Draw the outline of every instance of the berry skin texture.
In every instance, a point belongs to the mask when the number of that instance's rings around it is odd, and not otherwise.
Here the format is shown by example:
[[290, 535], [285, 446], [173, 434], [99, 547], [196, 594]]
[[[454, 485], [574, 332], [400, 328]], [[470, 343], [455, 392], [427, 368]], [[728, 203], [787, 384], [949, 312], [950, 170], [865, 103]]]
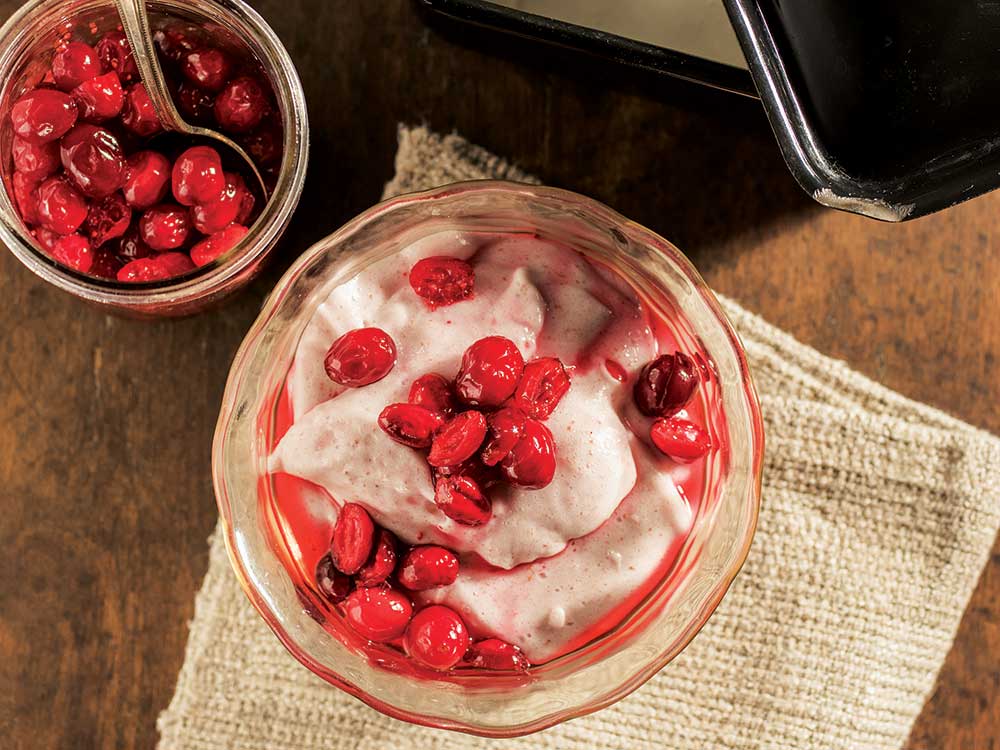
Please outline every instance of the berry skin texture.
[[455, 582], [459, 571], [459, 562], [454, 553], [440, 546], [428, 545], [412, 548], [404, 557], [401, 563], [398, 579], [401, 585], [410, 590], [419, 591], [450, 585]]
[[691, 358], [679, 351], [672, 355], [663, 355], [649, 363], [642, 369], [634, 386], [633, 393], [635, 403], [640, 412], [650, 417], [669, 416], [682, 408], [690, 399], [698, 385], [699, 377], [697, 367]]
[[706, 454], [711, 449], [711, 439], [704, 429], [692, 422], [675, 417], [657, 419], [651, 427], [650, 436], [653, 443], [659, 451], [678, 462], [687, 463], [697, 460]]
[[481, 460], [487, 466], [495, 466], [508, 456], [523, 435], [526, 416], [519, 408], [509, 407], [493, 413], [488, 417], [489, 436], [481, 454]]
[[101, 200], [90, 203], [88, 214], [83, 226], [92, 247], [99, 248], [109, 241], [123, 236], [130, 223], [132, 211], [120, 193], [114, 193]]
[[71, 234], [59, 238], [54, 244], [52, 255], [59, 262], [78, 271], [85, 273], [90, 271], [93, 262], [94, 254], [87, 239], [78, 234]]
[[172, 189], [174, 197], [180, 204], [187, 206], [217, 202], [223, 198], [226, 182], [220, 156], [216, 150], [207, 146], [195, 146], [184, 151], [175, 162], [172, 171]]
[[513, 404], [530, 417], [543, 420], [549, 417], [570, 387], [570, 378], [560, 360], [556, 358], [537, 358], [524, 365], [523, 373], [512, 398]]
[[407, 626], [403, 641], [404, 650], [411, 658], [427, 667], [440, 671], [451, 669], [459, 662], [468, 650], [470, 639], [464, 623], [454, 611], [442, 605], [432, 605], [418, 612]]
[[453, 304], [470, 298], [474, 295], [475, 281], [474, 268], [463, 259], [445, 256], [437, 256], [423, 259], [417, 262], [412, 268], [409, 275], [409, 282], [415, 293], [432, 309]]
[[415, 380], [411, 386], [408, 396], [409, 403], [423, 407], [429, 410], [446, 416], [451, 414], [455, 407], [455, 400], [451, 390], [451, 383], [441, 375], [436, 373], [429, 373]]
[[330, 554], [336, 568], [347, 575], [354, 575], [367, 561], [374, 543], [375, 529], [372, 519], [363, 506], [355, 503], [347, 503], [341, 509], [334, 527], [331, 540]]
[[80, 119], [92, 123], [101, 122], [118, 115], [123, 107], [125, 96], [118, 76], [114, 73], [108, 73], [85, 81], [72, 90], [73, 96], [78, 106]]
[[212, 94], [189, 83], [183, 83], [178, 86], [175, 98], [180, 110], [188, 122], [196, 124], [209, 124], [213, 117], [214, 98]]
[[144, 150], [130, 155], [127, 160], [126, 175], [122, 190], [126, 202], [131, 206], [138, 209], [146, 209], [162, 201], [166, 196], [169, 189], [171, 174], [171, 165], [168, 159], [158, 151]]
[[525, 656], [518, 647], [497, 638], [490, 638], [472, 644], [464, 657], [467, 664], [472, 667], [494, 671], [510, 671], [523, 673], [528, 671], [530, 664]]
[[397, 353], [394, 341], [385, 331], [377, 328], [360, 328], [348, 332], [333, 342], [324, 360], [325, 371], [332, 381], [348, 387], [361, 387], [378, 381], [386, 376], [395, 365]]
[[86, 81], [102, 74], [102, 68], [96, 50], [88, 44], [78, 41], [72, 41], [54, 56], [51, 67], [54, 82], [58, 88], [66, 92], [70, 91]]
[[66, 179], [59, 177], [52, 177], [40, 184], [36, 191], [38, 223], [44, 228], [61, 235], [71, 234], [77, 230], [87, 217], [88, 209], [84, 197]]
[[13, 105], [10, 112], [10, 118], [15, 136], [34, 144], [41, 144], [53, 141], [63, 136], [75, 125], [78, 115], [78, 108], [74, 99], [66, 93], [51, 89], [35, 89], [21, 96]]
[[217, 92], [223, 88], [232, 74], [232, 64], [228, 56], [220, 50], [213, 48], [204, 48], [189, 52], [183, 56], [181, 63], [181, 73], [190, 83], [206, 91]]
[[338, 603], [344, 600], [351, 592], [352, 584], [350, 577], [337, 570], [333, 564], [331, 556], [327, 553], [317, 564], [315, 576], [317, 586], [321, 594], [332, 603]]
[[132, 224], [126, 231], [120, 239], [116, 254], [119, 260], [124, 264], [134, 260], [147, 257], [153, 254], [152, 249], [140, 238], [137, 224]]
[[105, 34], [95, 48], [104, 73], [115, 72], [123, 82], [130, 82], [139, 78], [137, 65], [134, 58], [133, 52], [123, 31], [113, 30]]
[[490, 336], [474, 342], [464, 353], [460, 369], [455, 381], [455, 391], [459, 399], [468, 405], [486, 407], [498, 407], [512, 395], [521, 377], [524, 366], [523, 358], [516, 346], [509, 339], [498, 336]]
[[217, 95], [214, 106], [214, 111], [216, 119], [222, 129], [234, 133], [246, 133], [252, 130], [262, 121], [268, 110], [269, 106], [266, 93], [258, 81], [253, 78], [245, 76], [230, 81]]
[[179, 206], [165, 203], [152, 207], [144, 212], [139, 221], [139, 236], [152, 250], [165, 251], [180, 248], [186, 243], [190, 233], [190, 221], [188, 212]]
[[141, 82], [133, 85], [127, 90], [121, 116], [122, 123], [132, 133], [140, 137], [149, 137], [161, 131], [162, 127], [159, 121], [147, 91]]
[[225, 172], [222, 192], [217, 200], [194, 205], [191, 210], [192, 218], [195, 228], [203, 234], [213, 234], [222, 230], [227, 226], [237, 220], [242, 208], [242, 202], [247, 191], [245, 184], [240, 176], [232, 172]]
[[506, 479], [511, 483], [521, 487], [539, 489], [549, 484], [554, 476], [556, 465], [556, 451], [555, 444], [551, 431], [540, 421], [529, 418], [525, 421], [523, 436], [503, 460], [500, 465]]
[[141, 258], [128, 262], [118, 271], [117, 280], [125, 282], [146, 282], [166, 280], [192, 270], [194, 266], [185, 253], [169, 252], [153, 256]]
[[77, 188], [86, 195], [93, 198], [102, 198], [116, 191], [124, 184], [126, 176], [126, 161], [120, 143], [109, 130], [90, 124], [79, 124], [64, 136], [60, 144], [60, 158], [66, 172]]
[[14, 202], [24, 223], [28, 225], [35, 225], [39, 223], [37, 190], [40, 181], [21, 172], [15, 172], [12, 178], [12, 189]]
[[190, 256], [196, 266], [201, 267], [217, 259], [232, 249], [250, 231], [245, 227], [238, 224], [230, 224], [225, 228], [196, 243], [191, 249]]
[[40, 144], [34, 144], [15, 136], [12, 143], [12, 155], [15, 170], [31, 180], [40, 181], [53, 174], [60, 168], [59, 145], [55, 142]]
[[461, 413], [453, 417], [440, 428], [433, 439], [427, 461], [430, 465], [436, 467], [458, 466], [476, 453], [481, 445], [486, 435], [487, 425], [485, 417], [479, 411], [470, 410]]
[[93, 256], [93, 261], [89, 273], [94, 276], [106, 279], [115, 279], [120, 268], [121, 264], [109, 250], [107, 248], [95, 250]]
[[358, 588], [342, 602], [347, 622], [357, 633], [373, 642], [384, 642], [393, 640], [403, 635], [412, 616], [412, 605], [405, 595], [388, 587]]
[[472, 477], [461, 475], [439, 476], [435, 483], [435, 503], [444, 514], [457, 523], [470, 526], [479, 526], [488, 522], [492, 514], [492, 504], [482, 491], [478, 483]]
[[358, 571], [356, 575], [358, 585], [364, 587], [370, 587], [381, 585], [395, 570], [397, 557], [396, 550], [397, 545], [395, 535], [384, 529], [380, 529], [368, 561]]
[[444, 424], [444, 419], [439, 413], [433, 412], [423, 407], [412, 404], [391, 404], [383, 409], [379, 416], [378, 421], [380, 428], [396, 442], [412, 448], [425, 448], [430, 447], [435, 431]]

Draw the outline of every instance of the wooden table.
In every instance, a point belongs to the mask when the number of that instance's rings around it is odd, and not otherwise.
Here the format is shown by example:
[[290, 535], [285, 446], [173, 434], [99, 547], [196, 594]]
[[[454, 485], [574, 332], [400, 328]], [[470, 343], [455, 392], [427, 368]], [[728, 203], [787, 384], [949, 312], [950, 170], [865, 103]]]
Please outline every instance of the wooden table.
[[[230, 359], [276, 278], [308, 245], [375, 201], [392, 171], [397, 122], [426, 123], [441, 131], [456, 130], [554, 184], [589, 194], [674, 240], [694, 261], [711, 285], [823, 352], [842, 358], [885, 385], [1000, 433], [1000, 193], [904, 225], [889, 225], [821, 208], [802, 194], [786, 170], [758, 103], [678, 82], [646, 81], [499, 37], [428, 23], [410, 0], [263, 0], [254, 3], [288, 45], [307, 90], [314, 142], [305, 198], [269, 272], [224, 309], [190, 319], [149, 324], [107, 317], [44, 285], [7, 253], [0, 253], [0, 321], [3, 380], [0, 402], [0, 674], [0, 746], [17, 750], [153, 748], [156, 717], [170, 699], [182, 659], [196, 591], [207, 566], [206, 539], [216, 520], [208, 452]], [[933, 697], [915, 727], [909, 748], [987, 748], [1000, 742], [1000, 544], [974, 595]], [[9, 16], [17, 2], [0, 0], [0, 16]]]

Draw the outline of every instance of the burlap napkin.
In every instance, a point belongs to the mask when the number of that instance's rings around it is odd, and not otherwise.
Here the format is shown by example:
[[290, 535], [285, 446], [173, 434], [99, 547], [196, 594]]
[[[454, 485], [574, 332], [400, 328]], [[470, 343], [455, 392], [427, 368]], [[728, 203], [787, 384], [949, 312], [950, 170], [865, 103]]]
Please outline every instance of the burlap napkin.
[[[612, 708], [530, 737], [505, 743], [504, 748], [656, 748], [874, 748], [899, 749], [926, 699], [1000, 524], [1000, 440], [926, 406], [909, 401], [791, 339], [730, 301], [723, 304], [744, 341], [760, 391], [768, 439], [761, 521], [747, 564], [711, 621], [681, 655], [648, 684]], [[319, 680], [289, 656], [252, 609], [231, 572], [219, 534], [212, 537], [209, 571], [197, 599], [185, 660], [171, 705], [159, 718], [160, 750], [470, 749], [497, 746], [497, 742], [413, 726], [387, 718]], [[473, 177], [527, 178], [510, 165], [459, 138], [404, 128], [388, 195]]]

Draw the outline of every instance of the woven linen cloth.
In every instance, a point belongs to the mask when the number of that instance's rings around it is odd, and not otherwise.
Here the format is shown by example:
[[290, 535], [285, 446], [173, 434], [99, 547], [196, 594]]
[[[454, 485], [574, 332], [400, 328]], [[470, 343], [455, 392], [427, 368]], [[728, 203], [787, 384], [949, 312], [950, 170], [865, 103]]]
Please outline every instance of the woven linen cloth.
[[[742, 338], [760, 391], [767, 438], [762, 507], [757, 534], [745, 566], [713, 617], [683, 653], [642, 688], [610, 708], [519, 740], [494, 741], [411, 725], [388, 718], [315, 677], [288, 654], [252, 608], [231, 571], [220, 533], [212, 535], [209, 571], [197, 599], [184, 663], [170, 707], [159, 717], [160, 750], [467, 750], [499, 747], [514, 750], [606, 748], [610, 750], [816, 748], [899, 750], [931, 689], [1000, 524], [1000, 440], [933, 409], [905, 399], [798, 342], [725, 299], [722, 304]], [[456, 136], [441, 137], [422, 128], [401, 128], [395, 178], [386, 186], [386, 196], [460, 180], [491, 177], [528, 180], [518, 169]]]

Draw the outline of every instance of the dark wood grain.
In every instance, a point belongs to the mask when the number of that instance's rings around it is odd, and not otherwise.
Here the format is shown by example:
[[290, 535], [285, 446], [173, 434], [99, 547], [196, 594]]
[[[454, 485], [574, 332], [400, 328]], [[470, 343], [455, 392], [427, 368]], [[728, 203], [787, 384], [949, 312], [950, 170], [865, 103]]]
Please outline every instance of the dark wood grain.
[[[800, 192], [785, 168], [757, 103], [685, 84], [645, 80], [473, 30], [433, 24], [408, 0], [264, 0], [254, 3], [287, 43], [305, 84], [314, 135], [310, 173], [302, 205], [273, 266], [257, 283], [223, 309], [192, 319], [149, 324], [106, 317], [41, 283], [6, 253], [0, 253], [0, 424], [0, 745], [5, 748], [150, 748], [156, 743], [155, 716], [168, 703], [182, 658], [194, 596], [207, 564], [205, 541], [216, 517], [209, 471], [210, 440], [230, 359], [275, 279], [305, 247], [372, 203], [391, 174], [397, 122], [426, 123], [442, 131], [456, 130], [555, 184], [590, 194], [669, 237], [687, 251], [711, 285], [822, 351], [842, 359], [890, 387], [1000, 433], [1000, 193], [897, 227], [819, 208]], [[1000, 546], [995, 548], [930, 702], [912, 732], [910, 750], [996, 747], [1000, 738]], [[4, 18], [16, 3], [0, 0]]]

